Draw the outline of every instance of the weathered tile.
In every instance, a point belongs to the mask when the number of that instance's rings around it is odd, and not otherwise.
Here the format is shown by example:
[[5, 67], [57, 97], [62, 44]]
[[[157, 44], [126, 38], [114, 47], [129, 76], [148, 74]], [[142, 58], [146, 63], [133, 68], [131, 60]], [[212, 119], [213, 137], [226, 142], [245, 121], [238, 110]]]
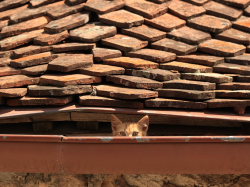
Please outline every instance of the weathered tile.
[[200, 6], [203, 5], [209, 1], [211, 0], [184, 0], [191, 3], [192, 3], [192, 4]]
[[242, 15], [239, 19], [233, 22], [233, 27], [240, 30], [250, 32], [250, 17], [243, 16]]
[[129, 99], [139, 99], [152, 98], [158, 97], [158, 93], [157, 91], [153, 91], [142, 89], [128, 88], [115, 86], [107, 85], [100, 85], [93, 87], [96, 89], [98, 97], [99, 96], [103, 96], [115, 98], [126, 100]]
[[148, 45], [148, 41], [143, 41], [139, 39], [125, 35], [119, 34], [118, 34], [114, 36], [109, 38], [103, 39], [102, 40], [102, 44], [105, 45], [116, 48], [122, 51], [133, 51], [146, 47]]
[[201, 51], [212, 54], [216, 56], [224, 56], [226, 57], [231, 56], [235, 56], [243, 54], [246, 50], [246, 47], [242, 45], [237, 44], [229, 42], [227, 42], [215, 39], [211, 39], [211, 40], [206, 41], [198, 45], [198, 49]]
[[134, 27], [133, 27], [129, 29], [122, 29], [121, 32], [125, 34], [133, 36], [139, 38], [143, 40], [146, 40], [152, 42], [165, 38], [166, 38], [166, 33], [164, 32], [153, 28], [145, 25], [140, 25], [142, 26]]
[[160, 16], [156, 18], [150, 19], [145, 19], [145, 24], [150, 25], [153, 27], [166, 31], [171, 31], [171, 30], [179, 28], [185, 25], [186, 23], [186, 21], [179, 18], [170, 14], [166, 13], [166, 14]]
[[242, 8], [242, 9], [248, 7], [246, 6], [250, 5], [250, 0], [220, 0], [221, 3], [226, 4], [230, 6]]
[[181, 72], [194, 73], [211, 73], [213, 70], [213, 68], [211, 67], [195, 64], [192, 64], [184, 62], [172, 61], [173, 62], [169, 62], [160, 64], [160, 68], [162, 69], [171, 70], [176, 70]]
[[175, 89], [157, 89], [159, 97], [172, 98], [188, 99], [197, 100], [203, 100], [215, 98], [215, 92], [213, 91], [201, 91], [193, 90]]
[[81, 26], [85, 24], [89, 21], [90, 12], [80, 12], [82, 13], [78, 13], [56, 20], [52, 21], [44, 27], [44, 29], [46, 32], [53, 33], [59, 33], [63, 31], [72, 29], [76, 27]]
[[63, 72], [67, 72], [75, 70], [81, 68], [87, 67], [91, 67], [93, 64], [93, 55], [91, 54], [82, 54], [80, 55], [76, 55], [78, 56], [73, 55], [65, 56], [60, 56], [55, 59], [48, 64], [48, 70], [58, 71]]
[[147, 1], [139, 2], [134, 1], [130, 3], [126, 3], [126, 9], [130, 11], [140, 15], [146, 18], [151, 19], [159, 16], [166, 13], [168, 8], [167, 4], [161, 4], [161, 5], [153, 3]]
[[78, 12], [82, 11], [85, 4], [86, 3], [81, 3], [83, 4], [73, 5], [75, 6], [70, 6], [66, 4], [64, 4], [54, 7], [54, 8], [47, 11], [47, 15], [51, 17], [53, 19], [58, 19], [68, 16], [72, 14], [78, 13]]
[[39, 36], [34, 39], [34, 44], [41, 45], [52, 45], [64, 40], [65, 39], [69, 37], [69, 35], [68, 31], [62, 31], [64, 32], [54, 34], [44, 33], [43, 34]]
[[4, 0], [6, 1], [1, 1], [0, 4], [0, 10], [1, 12], [12, 8], [19, 7], [19, 6], [24, 4], [28, 2], [30, 0]]
[[205, 54], [199, 53], [195, 53], [193, 54], [182, 56], [177, 56], [176, 60], [182, 62], [186, 62], [198, 64], [203, 65], [211, 66], [211, 67], [218, 64], [224, 63], [224, 58], [222, 57], [213, 56]]
[[148, 69], [142, 70], [130, 69], [126, 69], [126, 74], [129, 75], [141, 77], [143, 77], [156, 80], [162, 81], [166, 81], [175, 79], [179, 79], [181, 74], [176, 71], [171, 72], [171, 71], [159, 69]]
[[9, 22], [9, 20], [2, 20], [4, 21], [0, 21], [0, 30], [7, 26], [8, 26]]
[[99, 83], [102, 81], [101, 77], [97, 77], [85, 75], [79, 74], [58, 74], [45, 74], [47, 75], [42, 75], [40, 78], [40, 85], [49, 85], [62, 87], [70, 85], [85, 84]]
[[189, 101], [181, 100], [172, 99], [162, 98], [156, 98], [154, 99], [149, 99], [145, 100], [145, 106], [148, 107], [163, 107], [176, 108], [180, 108], [197, 109], [203, 109], [207, 108], [207, 104], [204, 102]]
[[214, 1], [210, 1], [204, 5], [205, 10], [206, 8], [206, 13], [215, 16], [220, 17], [231, 20], [236, 20], [242, 15], [243, 11], [238, 9], [233, 8], [220, 3], [218, 3]]
[[135, 51], [126, 53], [126, 56], [131, 57], [141, 58], [147, 60], [153, 61], [155, 62], [162, 63], [170, 61], [175, 60], [176, 56], [176, 54], [174, 53], [158, 50], [152, 49], [142, 49]]
[[248, 81], [247, 83], [243, 82], [233, 82], [229, 83], [226, 83], [218, 84], [217, 87], [218, 90], [250, 90], [250, 84]]
[[45, 86], [35, 85], [29, 85], [28, 88], [29, 96], [38, 96], [36, 97], [45, 96], [61, 96], [79, 94], [88, 93], [92, 92], [92, 86], [90, 85], [71, 85], [64, 87]]
[[30, 5], [31, 3], [32, 7], [39, 7], [40, 6], [49, 4], [54, 2], [58, 0], [30, 0]]
[[25, 32], [34, 31], [32, 30], [42, 29], [50, 20], [50, 18], [46, 16], [42, 16], [42, 17], [37, 18], [23, 22], [20, 23], [7, 26], [2, 29], [0, 34], [1, 34], [2, 37], [7, 37], [17, 35]]
[[102, 48], [94, 48], [92, 51], [94, 57], [94, 61], [99, 62], [103, 61], [105, 59], [120, 57], [122, 56], [122, 55], [121, 51], [112, 49]]
[[19, 48], [15, 50], [13, 50], [14, 57], [17, 58], [23, 57], [25, 56], [32, 55], [44, 52], [50, 51], [53, 48], [50, 46], [40, 46], [30, 45], [30, 46]]
[[3, 57], [5, 58], [0, 58], [0, 67], [4, 67], [9, 65], [11, 60], [9, 57]]
[[9, 51], [0, 51], [0, 58], [2, 58], [9, 57], [13, 55], [13, 51], [11, 50]]
[[27, 88], [9, 88], [7, 89], [0, 89], [0, 97], [21, 97], [25, 96], [27, 92]]
[[243, 32], [232, 28], [227, 30], [219, 34], [215, 35], [215, 38], [222, 40], [228, 41], [231, 42], [245, 45], [249, 45], [250, 43], [250, 34], [245, 32]]
[[250, 66], [245, 66], [236, 64], [224, 63], [222, 64], [220, 64], [213, 67], [214, 72], [227, 73], [239, 74], [246, 75], [250, 75]]
[[24, 5], [20, 7], [12, 9], [7, 10], [5, 11], [1, 11], [0, 14], [0, 20], [3, 20], [10, 19], [10, 17], [14, 14], [23, 12], [21, 11], [25, 9], [29, 6], [27, 5], [28, 4]]
[[216, 90], [216, 97], [219, 98], [250, 98], [250, 90], [244, 90], [240, 89], [242, 90]]
[[222, 18], [214, 17], [216, 16], [207, 15], [203, 15], [201, 16], [189, 19], [187, 25], [196, 29], [197, 29], [214, 33], [219, 33], [231, 27], [232, 25], [230, 21], [226, 19]]
[[250, 82], [250, 76], [243, 75], [239, 75], [238, 77], [237, 75], [237, 81], [240, 82], [248, 82], [246, 83]]
[[172, 31], [168, 33], [167, 32], [167, 37], [172, 39], [179, 40], [186, 43], [193, 45], [196, 45], [200, 43], [209, 39], [211, 39], [211, 35], [208, 33], [198, 30], [188, 27], [185, 26], [178, 29]]
[[158, 41], [157, 41], [151, 44], [151, 47], [155, 49], [166, 51], [172, 52], [177, 54], [178, 55], [186, 55], [190, 53], [195, 52], [197, 50], [197, 46], [193, 45], [191, 45], [181, 42], [166, 38], [163, 39]]
[[182, 73], [181, 76], [182, 79], [194, 80], [199, 81], [204, 81], [214, 83], [225, 83], [232, 82], [233, 80], [233, 78], [229, 76], [221, 75], [223, 74], [213, 73]]
[[129, 12], [125, 10], [120, 10], [116, 11], [101, 15], [99, 15], [99, 20], [104, 23], [111, 25], [113, 25], [117, 27], [126, 28], [130, 28], [133, 26], [137, 26], [141, 25], [144, 21], [144, 19], [143, 17], [133, 13]]
[[34, 38], [42, 34], [43, 30], [42, 28], [41, 30], [37, 30], [25, 33], [15, 36], [7, 38], [4, 39], [0, 41], [0, 44], [1, 50], [8, 50], [16, 47], [19, 46], [23, 45], [32, 41], [33, 39]]
[[163, 82], [163, 88], [179, 89], [196, 90], [206, 91], [207, 90], [215, 90], [216, 88], [216, 84], [214, 83], [198, 81], [186, 80], [169, 80], [171, 81], [167, 81]]
[[156, 81], [146, 78], [142, 77], [138, 77], [125, 75], [109, 75], [106, 77], [106, 81], [108, 81], [112, 82], [116, 84], [120, 84], [129, 87], [131, 87], [143, 89], [153, 89], [162, 88], [163, 84], [160, 82]]
[[103, 64], [118, 66], [120, 66], [126, 68], [143, 69], [151, 69], [158, 68], [159, 65], [156, 63], [149, 61], [137, 58], [123, 57], [117, 57], [119, 58], [105, 59], [103, 62]]
[[96, 96], [86, 95], [82, 95], [84, 96], [79, 96], [79, 104], [85, 106], [95, 106], [110, 107], [114, 107], [131, 108], [143, 108], [144, 105], [143, 102], [135, 101], [126, 101], [118, 99], [111, 98], [105, 97]]
[[113, 36], [117, 33], [116, 27], [114, 26], [110, 26], [102, 23], [96, 22], [94, 23], [86, 24], [86, 25], [70, 31], [70, 39], [73, 40], [84, 42], [96, 42], [102, 39], [107, 38]]
[[79, 69], [79, 73], [86, 74], [84, 75], [101, 76], [105, 76], [115, 74], [123, 74], [125, 73], [125, 69], [121, 67], [112, 66], [108, 65], [100, 64], [93, 64], [93, 66], [92, 67], [84, 68]]
[[51, 52], [43, 52], [45, 53], [41, 53], [24, 57], [23, 57], [16, 59], [10, 61], [11, 66], [15, 67], [19, 67], [19, 68], [32, 66], [42, 64], [46, 64], [48, 63], [57, 57], [57, 55], [52, 55]]
[[231, 63], [234, 64], [245, 65], [249, 66], [250, 64], [250, 54], [246, 54], [248, 53], [241, 55], [233, 57], [227, 57], [225, 58], [225, 62]]
[[123, 0], [111, 0], [113, 1], [107, 0], [101, 0], [103, 1], [95, 0], [88, 0], [84, 8], [87, 10], [89, 10], [95, 12], [99, 14], [103, 14], [107, 13], [112, 12], [121, 8], [125, 5], [124, 4]]
[[81, 50], [90, 50], [94, 48], [95, 47], [95, 43], [65, 43], [63, 44], [53, 45], [53, 51], [56, 52], [74, 51]]
[[33, 106], [50, 105], [64, 105], [72, 101], [73, 101], [73, 96], [55, 97], [32, 97], [24, 96], [24, 97], [17, 99], [8, 99], [7, 101], [7, 105], [10, 106]]
[[25, 75], [39, 76], [40, 75], [45, 74], [45, 73], [47, 70], [48, 64], [42, 64], [44, 65], [39, 65], [25, 68], [21, 69], [21, 73]]
[[198, 16], [205, 13], [207, 11], [201, 6], [197, 6], [183, 1], [175, 0], [173, 1], [171, 1], [168, 7], [169, 8], [169, 12], [181, 18], [186, 20], [196, 16]]
[[66, 0], [65, 2], [68, 4], [72, 5], [76, 5], [87, 1], [88, 0]]
[[10, 67], [6, 66], [8, 67], [0, 67], [0, 77], [5, 76], [14, 75], [21, 74], [21, 70], [19, 69], [14, 68]]
[[4, 88], [21, 87], [26, 85], [30, 85], [37, 84], [39, 83], [39, 78], [35, 77], [31, 77], [24, 75], [10, 75], [12, 76], [8, 76], [0, 77], [0, 88]]

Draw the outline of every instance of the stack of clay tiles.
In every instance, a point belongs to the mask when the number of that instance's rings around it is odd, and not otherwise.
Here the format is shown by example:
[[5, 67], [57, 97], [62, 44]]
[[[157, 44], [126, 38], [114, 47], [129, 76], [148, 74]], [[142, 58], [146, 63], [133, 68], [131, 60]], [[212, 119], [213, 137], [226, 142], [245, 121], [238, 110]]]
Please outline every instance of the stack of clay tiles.
[[191, 109], [200, 110], [215, 108], [232, 108], [239, 114], [244, 114], [246, 107], [250, 106], [250, 0], [184, 0], [73, 0], [0, 0], [0, 109], [9, 106], [17, 107], [24, 106], [62, 106], [70, 103], [83, 106], [115, 107], [132, 108], [140, 109], [147, 108], [158, 110], [176, 108], [183, 110]]

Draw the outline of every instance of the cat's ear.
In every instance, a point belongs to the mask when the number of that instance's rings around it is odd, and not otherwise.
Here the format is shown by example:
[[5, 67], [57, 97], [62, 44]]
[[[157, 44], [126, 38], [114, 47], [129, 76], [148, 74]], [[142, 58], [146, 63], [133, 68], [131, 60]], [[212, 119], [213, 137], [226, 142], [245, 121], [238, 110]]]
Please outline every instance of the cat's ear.
[[137, 124], [139, 124], [142, 128], [142, 130], [146, 132], [148, 130], [149, 122], [149, 118], [147, 114], [146, 116], [145, 116], [140, 120], [139, 120]]
[[122, 123], [115, 115], [111, 114], [111, 121], [112, 129], [114, 132], [117, 128], [117, 126], [122, 125]]

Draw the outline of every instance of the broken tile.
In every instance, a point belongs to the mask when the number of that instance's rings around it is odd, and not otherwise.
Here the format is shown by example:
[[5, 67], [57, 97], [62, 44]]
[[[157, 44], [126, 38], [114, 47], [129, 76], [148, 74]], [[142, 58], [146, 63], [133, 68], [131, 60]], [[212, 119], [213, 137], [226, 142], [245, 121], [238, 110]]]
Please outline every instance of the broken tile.
[[88, 1], [86, 0], [66, 0], [66, 2], [65, 0], [66, 4], [75, 5]]
[[237, 81], [240, 82], [248, 82], [246, 83], [250, 82], [250, 76], [240, 75], [238, 76], [237, 77]]
[[204, 102], [189, 101], [181, 100], [172, 99], [162, 98], [156, 98], [154, 99], [149, 99], [145, 100], [145, 106], [148, 107], [163, 107], [176, 108], [180, 108], [197, 109], [203, 109], [207, 108], [207, 104]]
[[69, 35], [68, 31], [63, 31], [63, 32], [55, 34], [43, 33], [43, 34], [39, 36], [34, 39], [34, 44], [41, 45], [52, 45], [58, 43], [63, 40], [69, 37]]
[[160, 68], [162, 69], [171, 70], [176, 70], [181, 72], [194, 73], [211, 73], [213, 70], [213, 68], [211, 67], [195, 64], [185, 63], [186, 62], [171, 61], [173, 62], [169, 62], [160, 64]]
[[239, 19], [233, 22], [233, 27], [240, 30], [250, 32], [250, 18], [245, 16], [241, 16]]
[[231, 22], [228, 20], [223, 18], [219, 18], [214, 16], [208, 15], [203, 15], [201, 16], [189, 19], [187, 25], [196, 29], [205, 31], [215, 33], [220, 33], [220, 32], [224, 31], [232, 26]]
[[92, 52], [94, 56], [94, 61], [99, 62], [103, 61], [105, 59], [120, 57], [122, 56], [122, 55], [121, 51], [112, 49], [100, 48], [94, 48], [92, 51]]
[[118, 66], [120, 66], [126, 68], [142, 69], [146, 69], [150, 68], [151, 69], [158, 68], [159, 65], [156, 63], [149, 61], [137, 58], [123, 57], [117, 57], [119, 58], [105, 59], [103, 62], [103, 64]]
[[133, 51], [146, 47], [148, 45], [148, 41], [143, 41], [136, 38], [125, 35], [119, 34], [118, 34], [114, 36], [109, 38], [103, 39], [102, 40], [102, 44], [105, 45], [116, 48], [122, 51]]
[[126, 56], [131, 57], [141, 58], [147, 60], [153, 61], [155, 62], [162, 63], [170, 61], [175, 60], [177, 54], [164, 51], [152, 49], [142, 49], [135, 51], [126, 53]]
[[[0, 51], [0, 58], [4, 58], [12, 56], [13, 52], [14, 51]], [[0, 63], [1, 63], [1, 62], [0, 61]]]
[[48, 64], [42, 64], [44, 65], [39, 65], [25, 68], [21, 69], [21, 73], [25, 75], [39, 76], [40, 75], [45, 74], [45, 73], [47, 70]]
[[37, 84], [39, 83], [39, 78], [35, 77], [31, 77], [24, 75], [10, 75], [12, 76], [8, 76], [0, 77], [0, 88], [4, 88], [21, 87], [26, 85], [30, 85]]
[[216, 73], [182, 73], [181, 76], [182, 79], [194, 80], [199, 81], [204, 81], [214, 83], [225, 83], [232, 82], [233, 80], [233, 78], [229, 76], [224, 75]]
[[117, 32], [116, 27], [103, 24], [99, 22], [95, 22], [95, 23], [86, 24], [86, 25], [70, 31], [70, 39], [83, 42], [96, 42], [102, 39], [114, 36]]
[[90, 85], [71, 85], [64, 87], [45, 86], [35, 85], [30, 85], [29, 87], [28, 85], [29, 96], [34, 96], [38, 97], [43, 96], [61, 96], [70, 95], [87, 93], [91, 93], [92, 91], [92, 86]]
[[82, 11], [85, 4], [86, 3], [81, 3], [83, 4], [79, 4], [74, 6], [70, 6], [66, 4], [64, 4], [54, 7], [54, 8], [47, 11], [47, 15], [53, 19], [58, 19], [68, 16], [72, 14], [78, 13], [78, 12]]
[[32, 97], [24, 96], [24, 97], [17, 99], [8, 99], [7, 101], [7, 105], [10, 106], [31, 106], [52, 105], [64, 105], [72, 101], [73, 101], [73, 96], [55, 97]]
[[209, 1], [211, 0], [184, 0], [191, 3], [192, 3], [192, 4], [200, 6], [203, 5]]
[[243, 82], [232, 82], [230, 83], [225, 83], [219, 84], [217, 85], [217, 89], [222, 90], [250, 90], [250, 84], [248, 81], [247, 83]]
[[163, 84], [160, 82], [152, 80], [147, 78], [141, 77], [137, 77], [125, 75], [109, 75], [106, 77], [106, 81], [108, 81], [112, 82], [116, 84], [120, 84], [129, 87], [131, 87], [143, 89], [153, 89], [162, 88]]
[[9, 22], [9, 20], [2, 20], [4, 21], [0, 21], [0, 30], [7, 26], [8, 26]]
[[10, 17], [14, 14], [23, 12], [21, 11], [25, 9], [29, 6], [27, 5], [28, 4], [24, 5], [20, 7], [12, 9], [10, 9], [6, 11], [1, 11], [0, 14], [0, 20], [3, 20], [10, 19]]
[[171, 81], [167, 81], [163, 82], [163, 88], [179, 89], [196, 90], [206, 91], [209, 90], [215, 90], [216, 88], [216, 84], [214, 83], [198, 81], [186, 80], [169, 80]]
[[32, 7], [39, 7], [40, 6], [49, 4], [54, 2], [58, 0], [30, 0], [30, 5], [31, 3]]
[[21, 97], [25, 96], [27, 92], [27, 88], [9, 88], [7, 89], [0, 89], [0, 97]]
[[4, 0], [6, 1], [1, 1], [0, 4], [0, 10], [1, 12], [9, 9], [19, 7], [19, 6], [24, 4], [28, 2], [30, 0]]
[[214, 1], [210, 1], [204, 5], [205, 10], [206, 8], [206, 13], [215, 16], [231, 20], [236, 20], [242, 15], [243, 11], [238, 9], [233, 8], [220, 3], [218, 3]]
[[250, 90], [216, 90], [216, 97], [221, 98], [250, 98]]
[[162, 81], [166, 81], [175, 79], [179, 79], [180, 77], [180, 73], [176, 72], [172, 72], [167, 70], [157, 69], [150, 69], [140, 70], [130, 69], [126, 69], [126, 74], [129, 75], [141, 77], [143, 77], [156, 80]]
[[32, 55], [44, 52], [50, 51], [53, 48], [50, 46], [40, 46], [30, 45], [30, 46], [19, 48], [15, 50], [13, 50], [14, 57], [17, 58], [23, 57], [25, 56]]
[[248, 53], [241, 55], [233, 57], [227, 57], [225, 58], [225, 62], [231, 63], [234, 64], [244, 65], [249, 66], [250, 64], [250, 54], [246, 54]]
[[91, 54], [82, 54], [80, 55], [76, 55], [78, 56], [73, 55], [65, 56], [60, 56], [53, 60], [48, 64], [48, 70], [64, 72], [67, 72], [75, 70], [80, 68], [91, 67], [93, 64], [93, 55]]
[[16, 47], [19, 46], [23, 45], [32, 41], [33, 39], [34, 38], [42, 34], [43, 30], [42, 28], [41, 30], [37, 30], [25, 33], [15, 36], [7, 38], [4, 39], [0, 41], [0, 44], [1, 50], [8, 50]]
[[193, 45], [191, 45], [181, 42], [166, 38], [163, 39], [158, 41], [157, 41], [151, 44], [151, 47], [155, 49], [166, 51], [172, 52], [177, 54], [178, 55], [186, 55], [190, 53], [195, 52], [197, 50], [197, 46]]
[[181, 18], [186, 20], [191, 18], [194, 17], [198, 16], [205, 13], [207, 11], [201, 6], [197, 6], [183, 1], [175, 0], [170, 2], [168, 8], [169, 8], [169, 12]]
[[5, 58], [0, 58], [0, 67], [4, 67], [9, 65], [11, 60], [9, 57], [3, 57]]
[[111, 25], [113, 25], [117, 27], [124, 28], [130, 28], [133, 26], [137, 26], [142, 25], [143, 21], [144, 23], [144, 19], [143, 17], [133, 13], [127, 11], [122, 9], [123, 10], [120, 10], [116, 11], [101, 15], [99, 15], [99, 20], [104, 23]]
[[31, 31], [39, 29], [42, 29], [50, 20], [50, 18], [46, 16], [42, 16], [42, 17], [37, 18], [23, 22], [20, 23], [7, 26], [2, 29], [0, 34], [1, 34], [2, 37], [7, 37], [17, 35], [22, 33]]
[[98, 14], [103, 14], [115, 11], [116, 10], [121, 9], [124, 5], [124, 4], [123, 0], [111, 0], [113, 1], [107, 0], [101, 0], [103, 1], [95, 0], [88, 0], [84, 8], [84, 9], [92, 11], [97, 13]]
[[133, 27], [129, 29], [122, 29], [121, 32], [125, 34], [133, 36], [139, 38], [143, 40], [146, 40], [152, 42], [165, 38], [166, 38], [166, 33], [145, 25], [140, 25], [142, 26]]
[[90, 12], [80, 12], [82, 13], [77, 13], [60, 19], [51, 21], [51, 22], [44, 27], [44, 29], [46, 32], [53, 33], [59, 33], [63, 31], [73, 29], [73, 28], [81, 26], [85, 24], [89, 21], [89, 18]]
[[226, 73], [239, 74], [246, 75], [250, 75], [250, 66], [245, 66], [236, 64], [224, 63], [222, 64], [220, 64], [213, 67], [214, 72]]
[[84, 68], [79, 69], [79, 73], [86, 74], [84, 75], [101, 76], [105, 76], [115, 74], [123, 74], [125, 73], [125, 69], [121, 67], [112, 66], [108, 65], [100, 64], [93, 64], [93, 66], [92, 67]]
[[186, 43], [193, 45], [198, 45], [200, 43], [209, 39], [211, 39], [211, 35], [208, 33], [198, 30], [188, 27], [185, 26], [178, 29], [172, 31], [168, 33], [167, 32], [167, 37], [172, 39], [179, 40]]
[[61, 52], [70, 51], [85, 50], [90, 50], [94, 48], [95, 47], [95, 43], [65, 43], [63, 44], [53, 45], [53, 52]]
[[241, 55], [242, 54], [246, 51], [246, 47], [242, 45], [236, 44], [235, 43], [227, 42], [215, 39], [211, 39], [211, 40], [206, 41], [198, 45], [198, 49], [201, 51], [212, 54], [216, 56], [224, 56], [224, 57]]
[[118, 99], [111, 98], [105, 97], [96, 96], [86, 95], [82, 95], [84, 96], [79, 96], [79, 104], [85, 106], [95, 106], [110, 107], [114, 107], [131, 108], [143, 108], [143, 102], [133, 101], [126, 101]]
[[85, 84], [99, 83], [102, 81], [101, 77], [97, 77], [85, 75], [79, 74], [65, 74], [45, 74], [47, 75], [42, 75], [40, 78], [40, 85], [49, 85], [62, 87], [70, 85]]
[[167, 4], [161, 4], [161, 5], [153, 3], [147, 1], [139, 2], [134, 1], [130, 3], [126, 3], [126, 9], [130, 11], [140, 15], [146, 18], [151, 19], [159, 16], [166, 13], [168, 8]]
[[201, 91], [193, 90], [175, 89], [157, 89], [159, 97], [174, 98], [186, 99], [199, 100], [203, 100], [215, 98], [215, 92], [213, 91]]
[[23, 57], [16, 59], [10, 61], [11, 66], [15, 67], [19, 67], [19, 68], [32, 66], [42, 64], [46, 64], [48, 63], [57, 57], [57, 55], [52, 55], [51, 52], [43, 52], [45, 53], [41, 53], [24, 57]]
[[166, 31], [171, 31], [171, 30], [179, 28], [185, 25], [186, 23], [186, 21], [179, 18], [170, 14], [166, 13], [166, 14], [160, 16], [156, 18], [150, 19], [145, 19], [145, 24], [149, 25], [158, 29], [160, 29]]
[[93, 87], [96, 89], [98, 97], [99, 96], [104, 96], [109, 97], [116, 98], [124, 100], [131, 99], [141, 99], [158, 97], [158, 93], [157, 91], [153, 91], [142, 89], [128, 88], [115, 86], [107, 85], [99, 85]]
[[229, 6], [238, 7], [242, 9], [248, 7], [246, 6], [250, 5], [250, 0], [220, 0], [221, 3], [229, 5]]
[[211, 66], [211, 67], [216, 65], [219, 64], [224, 63], [224, 58], [222, 57], [213, 56], [205, 54], [199, 53], [195, 53], [193, 54], [182, 56], [177, 56], [176, 60], [182, 62], [186, 62], [198, 64], [203, 65]]
[[14, 75], [21, 74], [21, 70], [19, 69], [14, 68], [10, 67], [6, 66], [8, 67], [0, 67], [0, 77], [5, 76]]

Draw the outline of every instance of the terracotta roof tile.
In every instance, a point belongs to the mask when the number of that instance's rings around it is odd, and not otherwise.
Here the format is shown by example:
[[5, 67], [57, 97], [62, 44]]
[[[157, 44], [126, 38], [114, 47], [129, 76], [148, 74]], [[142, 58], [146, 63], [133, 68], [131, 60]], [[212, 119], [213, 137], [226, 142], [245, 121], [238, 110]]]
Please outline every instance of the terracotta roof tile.
[[219, 84], [217, 85], [217, 89], [222, 90], [250, 90], [250, 83], [248, 82], [249, 83], [241, 82], [232, 82], [230, 83], [225, 83]]
[[5, 76], [14, 75], [21, 74], [21, 70], [19, 69], [14, 68], [10, 67], [6, 66], [8, 67], [0, 67], [0, 77]]
[[2, 57], [4, 58], [0, 58], [0, 67], [4, 67], [9, 65], [11, 60], [9, 57]]
[[0, 30], [5, 27], [8, 26], [9, 22], [9, 20], [2, 20], [4, 21], [0, 21]]
[[112, 49], [102, 48], [94, 48], [92, 51], [92, 52], [94, 56], [94, 61], [99, 62], [103, 61], [105, 59], [120, 57], [122, 56], [122, 55], [121, 51]]
[[30, 0], [30, 5], [31, 3], [32, 7], [39, 7], [40, 6], [49, 4], [54, 2], [58, 0]]
[[233, 22], [233, 27], [240, 30], [250, 32], [250, 18], [245, 16], [241, 16], [239, 19]]
[[55, 44], [69, 37], [69, 35], [68, 31], [62, 31], [64, 32], [54, 34], [44, 33], [43, 34], [39, 36], [34, 39], [34, 44], [41, 45], [50, 45]]
[[50, 51], [53, 48], [50, 46], [39, 46], [31, 45], [29, 46], [28, 46], [16, 49], [17, 50], [13, 50], [14, 57], [17, 58], [18, 58], [31, 55], [38, 54], [38, 53]]
[[233, 57], [226, 57], [225, 60], [226, 62], [234, 64], [246, 65], [249, 66], [250, 64], [250, 54], [244, 54], [242, 55], [241, 55]]
[[221, 98], [250, 98], [250, 91], [248, 90], [216, 90], [216, 97]]
[[95, 48], [95, 43], [65, 43], [63, 44], [53, 45], [53, 51], [56, 52], [74, 51], [90, 50], [94, 48]]
[[0, 14], [0, 20], [3, 20], [10, 19], [11, 15], [12, 15], [16, 13], [21, 13], [22, 11], [20, 10], [23, 10], [27, 8], [29, 6], [27, 5], [27, 4], [20, 7], [12, 9], [10, 9], [5, 11], [1, 11]]
[[250, 0], [220, 0], [220, 2], [228, 5], [237, 7], [241, 8], [245, 8], [250, 4]]
[[225, 83], [232, 82], [233, 80], [233, 78], [231, 77], [216, 73], [182, 73], [181, 78], [184, 79], [190, 80], [203, 81], [214, 83]]
[[25, 75], [37, 76], [45, 74], [45, 73], [47, 70], [48, 64], [41, 64], [43, 65], [39, 65], [25, 68], [21, 69], [21, 73]]
[[8, 0], [6, 1], [1, 1], [0, 4], [0, 11], [4, 11], [12, 8], [15, 8], [28, 2], [30, 0]]
[[93, 64], [93, 66], [92, 67], [84, 68], [79, 69], [79, 73], [86, 74], [84, 75], [101, 76], [105, 76], [115, 74], [123, 74], [125, 73], [125, 69], [121, 67], [107, 65], [101, 64]]
[[124, 5], [124, 4], [123, 0], [111, 0], [113, 1], [107, 0], [101, 0], [103, 1], [97, 0], [88, 0], [84, 8], [88, 10], [93, 11], [99, 14], [102, 14], [111, 12], [119, 9], [123, 7]]
[[9, 51], [0, 51], [0, 58], [2, 58], [9, 57], [13, 55], [13, 51], [11, 50]]
[[203, 5], [209, 1], [211, 0], [184, 0], [191, 3], [195, 5], [200, 5], [198, 6]]
[[224, 64], [220, 64], [213, 67], [214, 72], [227, 73], [239, 74], [246, 75], [250, 75], [250, 67], [248, 66], [238, 65], [238, 64], [222, 63]]
[[245, 9], [244, 10], [244, 15], [249, 16], [250, 16], [250, 5]]
[[25, 96], [27, 92], [27, 88], [9, 88], [7, 89], [0, 89], [0, 97], [21, 97]]

